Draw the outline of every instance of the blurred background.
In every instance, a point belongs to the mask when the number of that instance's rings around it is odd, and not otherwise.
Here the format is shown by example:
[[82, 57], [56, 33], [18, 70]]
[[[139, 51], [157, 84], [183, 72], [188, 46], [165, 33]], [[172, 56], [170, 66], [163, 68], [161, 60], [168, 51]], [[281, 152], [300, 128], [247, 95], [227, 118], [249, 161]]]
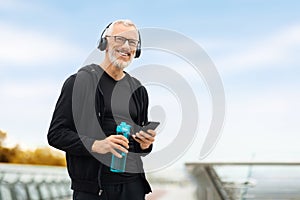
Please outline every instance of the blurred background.
[[[59, 1], [36, 1], [0, 0], [0, 127], [1, 163], [23, 163], [41, 165], [57, 165], [64, 166], [63, 152], [50, 148], [47, 143], [46, 136], [53, 111], [63, 83], [66, 78], [77, 71], [96, 48], [102, 31], [111, 22], [118, 19], [130, 19], [140, 28], [152, 27], [171, 30], [179, 33], [192, 40], [204, 49], [215, 65], [222, 80], [226, 97], [226, 117], [221, 136], [212, 152], [205, 159], [199, 160], [200, 150], [209, 127], [211, 116], [211, 106], [210, 97], [202, 78], [188, 73], [181, 74], [187, 80], [193, 79], [190, 84], [196, 96], [199, 108], [198, 132], [192, 143], [180, 158], [147, 175], [153, 184], [154, 192], [148, 199], [174, 199], [172, 195], [184, 194], [187, 199], [210, 199], [210, 189], [197, 195], [200, 191], [197, 177], [201, 176], [194, 171], [197, 167], [204, 169], [201, 163], [211, 163], [211, 167], [218, 173], [222, 184], [225, 177], [241, 177], [248, 178], [255, 175], [253, 167], [242, 167], [237, 170], [222, 170], [214, 168], [215, 164], [226, 163], [274, 163], [280, 165], [280, 163], [297, 164], [300, 160], [299, 135], [300, 103], [300, 62], [299, 58], [300, 42], [300, 2], [293, 0], [280, 1], [274, 0], [187, 1], [173, 0], [144, 2], [140, 1], [114, 1], [110, 2], [92, 1], [83, 2]], [[171, 67], [175, 64], [166, 53], [143, 51], [141, 59], [133, 60], [133, 68], [143, 64], [162, 64]], [[159, 133], [154, 151], [160, 150], [169, 145], [176, 135], [162, 131]], [[150, 106], [154, 106], [160, 102], [169, 102], [170, 95], [157, 96], [154, 88], [149, 88]], [[176, 117], [176, 105], [165, 113], [169, 124], [176, 124], [171, 116]], [[292, 188], [296, 180], [289, 177], [299, 177], [297, 168], [287, 179], [287, 184], [284, 188]], [[274, 183], [282, 168], [274, 170], [258, 169], [274, 173], [269, 175]], [[0, 163], [2, 175], [17, 170]], [[43, 156], [53, 158], [52, 162], [41, 161]], [[174, 68], [180, 72], [185, 70], [183, 65], [178, 65]], [[42, 155], [38, 162], [33, 160], [34, 155]], [[256, 182], [262, 176], [258, 171]], [[263, 199], [255, 197], [248, 195], [251, 199]], [[245, 172], [231, 174], [240, 170]], [[283, 197], [280, 199], [288, 199], [293, 197]], [[199, 197], [206, 192], [206, 197]], [[239, 194], [248, 192], [243, 190]]]

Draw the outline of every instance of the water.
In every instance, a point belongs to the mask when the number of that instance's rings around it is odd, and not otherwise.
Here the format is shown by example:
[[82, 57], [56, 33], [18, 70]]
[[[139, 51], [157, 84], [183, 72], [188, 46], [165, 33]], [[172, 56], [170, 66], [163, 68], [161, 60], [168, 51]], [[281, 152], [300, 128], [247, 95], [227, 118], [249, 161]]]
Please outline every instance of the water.
[[279, 166], [250, 166], [221, 166], [215, 167], [215, 169], [222, 181], [225, 188], [235, 194], [235, 199], [278, 199], [276, 200], [300, 199], [300, 166]]
[[[127, 157], [127, 153], [120, 151], [122, 150], [117, 150], [117, 151], [122, 157], [120, 158], [116, 157], [113, 153], [112, 155], [111, 166], [110, 170], [113, 172], [117, 172], [117, 173], [121, 172], [125, 172], [126, 163]], [[130, 130], [131, 126], [127, 124], [125, 123], [127, 122], [121, 122], [120, 125], [117, 126], [116, 131], [118, 135], [122, 135], [128, 139], [129, 139], [130, 134]]]
[[121, 158], [119, 158], [114, 155], [112, 155], [112, 158], [110, 170], [113, 172], [119, 173], [121, 172], [125, 172], [127, 156], [127, 154], [123, 152], [122, 151], [117, 149], [116, 151], [123, 157]]

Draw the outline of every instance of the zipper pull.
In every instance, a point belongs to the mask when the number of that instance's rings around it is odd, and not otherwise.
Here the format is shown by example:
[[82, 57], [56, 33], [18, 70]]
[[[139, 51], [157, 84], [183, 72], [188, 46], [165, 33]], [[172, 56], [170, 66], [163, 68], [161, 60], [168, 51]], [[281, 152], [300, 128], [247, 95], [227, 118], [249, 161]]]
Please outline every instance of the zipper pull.
[[100, 197], [101, 195], [103, 191], [104, 190], [100, 189], [99, 194]]

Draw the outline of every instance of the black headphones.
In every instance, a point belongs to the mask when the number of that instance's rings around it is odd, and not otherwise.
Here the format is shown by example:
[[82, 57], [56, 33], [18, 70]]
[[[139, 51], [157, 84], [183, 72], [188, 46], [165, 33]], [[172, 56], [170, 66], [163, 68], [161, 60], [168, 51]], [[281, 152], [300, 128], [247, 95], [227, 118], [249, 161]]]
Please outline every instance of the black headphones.
[[[103, 37], [103, 36], [105, 32], [110, 26], [113, 23], [109, 23], [111, 24], [108, 24], [104, 30], [101, 35], [100, 41], [98, 47], [98, 48], [100, 51], [104, 51], [106, 49], [107, 45], [107, 41], [106, 37]], [[135, 57], [133, 58], [138, 58], [140, 56], [141, 52], [141, 38], [139, 30], [138, 32], [139, 38], [139, 42], [135, 53]]]

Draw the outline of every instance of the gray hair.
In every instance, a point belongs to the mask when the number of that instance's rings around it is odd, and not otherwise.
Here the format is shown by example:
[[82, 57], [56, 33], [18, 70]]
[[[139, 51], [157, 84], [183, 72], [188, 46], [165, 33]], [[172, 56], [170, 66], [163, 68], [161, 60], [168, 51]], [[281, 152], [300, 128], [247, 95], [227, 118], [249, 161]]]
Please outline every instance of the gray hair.
[[104, 36], [107, 35], [111, 35], [115, 24], [122, 24], [129, 27], [130, 26], [136, 27], [134, 28], [138, 31], [137, 27], [135, 25], [131, 20], [125, 19], [119, 19], [121, 20], [117, 20], [112, 23], [107, 29], [104, 34]]

